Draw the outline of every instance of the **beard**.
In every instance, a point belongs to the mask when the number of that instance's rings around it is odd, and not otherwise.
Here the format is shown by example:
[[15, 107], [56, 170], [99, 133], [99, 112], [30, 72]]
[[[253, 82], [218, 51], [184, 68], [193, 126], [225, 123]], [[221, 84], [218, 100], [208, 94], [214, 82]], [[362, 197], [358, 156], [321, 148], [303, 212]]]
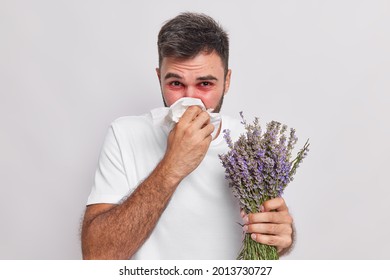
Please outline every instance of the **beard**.
[[[219, 113], [222, 107], [223, 102], [224, 98], [224, 94], [225, 93], [223, 93], [219, 101], [217, 106], [216, 107], [212, 112], [215, 113]], [[222, 91], [224, 92], [224, 90]]]

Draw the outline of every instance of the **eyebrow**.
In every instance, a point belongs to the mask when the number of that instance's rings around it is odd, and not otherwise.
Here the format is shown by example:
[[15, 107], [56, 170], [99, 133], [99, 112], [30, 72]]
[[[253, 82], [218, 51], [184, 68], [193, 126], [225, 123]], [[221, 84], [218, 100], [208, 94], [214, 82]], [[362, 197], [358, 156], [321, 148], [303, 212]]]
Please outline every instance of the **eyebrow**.
[[177, 74], [169, 72], [169, 73], [166, 74], [164, 78], [166, 80], [172, 78], [181, 79], [179, 80], [183, 79], [183, 77]]
[[202, 76], [197, 78], [196, 80], [203, 81], [209, 80], [213, 80], [218, 81], [218, 80], [215, 76], [209, 75], [205, 76]]
[[[213, 80], [218, 81], [218, 80], [215, 76], [211, 75], [207, 75], [205, 76], [201, 76], [196, 78], [196, 80], [201, 81]], [[181, 80], [183, 79], [183, 77], [175, 73], [172, 73], [170, 72], [166, 74], [164, 78], [166, 80], [171, 78], [175, 78]]]

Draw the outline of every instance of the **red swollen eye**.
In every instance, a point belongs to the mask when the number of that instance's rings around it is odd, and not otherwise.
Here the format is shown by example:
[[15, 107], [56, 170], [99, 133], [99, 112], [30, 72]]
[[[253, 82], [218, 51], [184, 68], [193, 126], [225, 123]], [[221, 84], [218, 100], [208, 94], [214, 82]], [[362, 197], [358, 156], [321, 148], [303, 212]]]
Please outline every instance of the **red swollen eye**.
[[181, 83], [177, 81], [173, 81], [175, 82], [171, 82], [170, 85], [173, 86], [181, 86]]
[[209, 87], [213, 85], [211, 82], [206, 82], [208, 81], [200, 83], [200, 86], [203, 87]]

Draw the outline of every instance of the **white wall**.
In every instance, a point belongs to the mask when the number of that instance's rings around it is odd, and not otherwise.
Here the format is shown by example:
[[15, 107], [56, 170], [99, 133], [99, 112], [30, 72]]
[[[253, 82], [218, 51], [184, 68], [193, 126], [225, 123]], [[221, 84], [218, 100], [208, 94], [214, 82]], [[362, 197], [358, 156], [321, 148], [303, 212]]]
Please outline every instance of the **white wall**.
[[231, 49], [232, 86], [224, 104], [223, 112], [235, 116], [243, 109], [249, 121], [255, 116], [261, 117], [263, 125], [274, 118], [297, 129], [301, 146], [310, 136], [311, 152], [286, 192], [286, 199], [294, 216], [298, 235], [296, 246], [288, 259], [388, 259], [390, 255], [390, 213], [388, 173], [390, 150], [390, 134], [388, 126], [390, 101], [390, 2], [384, 0], [350, 1], [342, 0], [320, 1], [183, 1], [179, 0], [151, 1], [90, 0], [86, 1], [0, 0], [0, 259], [80, 259], [79, 224], [90, 189], [100, 149], [109, 123], [119, 116], [139, 114], [162, 105], [155, 69], [157, 65], [156, 37], [162, 23], [183, 11], [205, 12], [221, 22], [230, 33]]

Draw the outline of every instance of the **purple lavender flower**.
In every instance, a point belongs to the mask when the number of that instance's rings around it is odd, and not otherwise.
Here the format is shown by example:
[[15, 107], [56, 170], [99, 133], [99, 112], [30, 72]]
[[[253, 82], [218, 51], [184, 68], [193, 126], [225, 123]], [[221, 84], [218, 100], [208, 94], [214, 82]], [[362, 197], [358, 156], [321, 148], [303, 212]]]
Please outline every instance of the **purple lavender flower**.
[[[287, 126], [273, 120], [267, 124], [267, 129], [263, 134], [259, 123], [259, 119], [255, 118], [253, 124], [248, 124], [244, 118], [243, 113], [240, 112], [242, 123], [245, 127], [246, 133], [241, 135], [236, 142], [232, 141], [229, 130], [223, 130], [225, 140], [229, 148], [227, 153], [219, 156], [225, 171], [225, 176], [234, 195], [239, 199], [241, 207], [248, 213], [258, 212], [259, 206], [265, 201], [282, 195], [284, 190], [288, 183], [292, 181], [297, 169], [309, 150], [309, 145], [308, 140], [292, 161], [291, 154], [298, 139], [295, 134], [295, 130], [291, 127], [288, 139], [285, 134], [287, 131]], [[238, 258], [241, 259], [278, 259], [275, 247], [261, 244], [254, 241], [246, 236], [244, 242], [244, 246]]]

